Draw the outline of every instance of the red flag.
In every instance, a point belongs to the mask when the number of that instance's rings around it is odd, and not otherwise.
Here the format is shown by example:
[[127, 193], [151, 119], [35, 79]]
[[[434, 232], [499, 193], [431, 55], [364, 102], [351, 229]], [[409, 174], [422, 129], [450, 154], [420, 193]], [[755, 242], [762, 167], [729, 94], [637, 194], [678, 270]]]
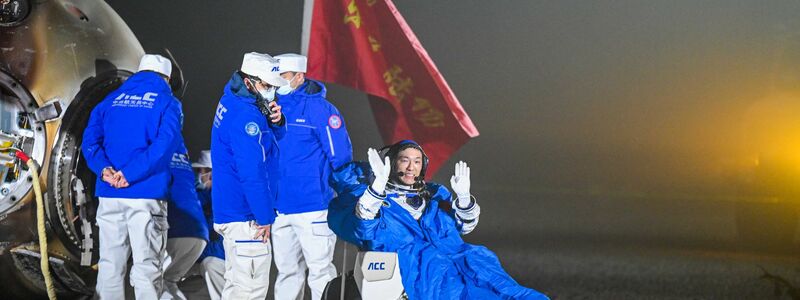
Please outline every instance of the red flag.
[[331, 82], [361, 90], [368, 94], [373, 113], [385, 143], [389, 144], [404, 139], [413, 139], [422, 145], [430, 159], [428, 177], [432, 176], [449, 157], [454, 152], [470, 138], [479, 134], [469, 117], [417, 38], [390, 0], [306, 0], [306, 12], [304, 28], [304, 51], [309, 58], [308, 77]]

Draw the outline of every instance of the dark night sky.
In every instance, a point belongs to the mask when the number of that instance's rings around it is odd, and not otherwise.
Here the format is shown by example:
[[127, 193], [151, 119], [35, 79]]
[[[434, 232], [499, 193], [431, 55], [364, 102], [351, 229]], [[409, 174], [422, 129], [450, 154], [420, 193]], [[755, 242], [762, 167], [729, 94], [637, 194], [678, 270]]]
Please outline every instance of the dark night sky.
[[[480, 189], [522, 189], [537, 193], [568, 193], [620, 196], [735, 197], [741, 177], [755, 166], [775, 164], [800, 168], [800, 96], [800, 2], [793, 1], [525, 1], [402, 0], [395, 3], [430, 54], [482, 134], [465, 145], [455, 156], [472, 164], [474, 185]], [[186, 126], [184, 130], [192, 154], [208, 146], [211, 119], [222, 88], [247, 51], [261, 51], [273, 54], [299, 52], [302, 1], [108, 1], [133, 30], [147, 51], [169, 47], [181, 63], [189, 83], [184, 103]], [[356, 158], [364, 159], [367, 147], [381, 144], [365, 95], [346, 88], [332, 87], [328, 97], [342, 112], [350, 130]], [[435, 178], [442, 182], [450, 176], [453, 160]]]

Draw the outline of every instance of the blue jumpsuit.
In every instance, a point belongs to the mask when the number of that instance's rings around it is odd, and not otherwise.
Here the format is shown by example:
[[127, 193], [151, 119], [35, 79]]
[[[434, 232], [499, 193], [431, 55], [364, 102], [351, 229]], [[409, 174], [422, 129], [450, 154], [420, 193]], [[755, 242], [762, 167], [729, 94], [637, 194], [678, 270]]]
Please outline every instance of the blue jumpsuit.
[[441, 207], [451, 207], [451, 193], [444, 186], [430, 182], [426, 187], [432, 197], [418, 222], [405, 209], [387, 200], [374, 220], [362, 220], [355, 215], [356, 204], [367, 188], [371, 172], [367, 163], [352, 163], [338, 169], [334, 175], [334, 187], [338, 194], [329, 207], [329, 225], [339, 237], [357, 245], [361, 250], [392, 252], [397, 252], [403, 284], [409, 299], [548, 299], [545, 295], [516, 283], [503, 269], [494, 253], [482, 246], [468, 244], [463, 241], [452, 211]]

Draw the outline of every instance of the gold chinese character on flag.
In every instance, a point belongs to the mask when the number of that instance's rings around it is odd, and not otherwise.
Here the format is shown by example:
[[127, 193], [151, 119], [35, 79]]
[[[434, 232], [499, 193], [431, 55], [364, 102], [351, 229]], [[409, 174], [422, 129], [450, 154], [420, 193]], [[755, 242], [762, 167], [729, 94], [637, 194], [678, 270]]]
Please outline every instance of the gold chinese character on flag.
[[480, 134], [477, 129], [427, 52], [391, 0], [315, 0], [310, 10], [306, 9], [303, 27], [303, 44], [308, 54], [308, 77], [353, 88], [366, 93], [381, 135], [385, 144], [392, 144], [399, 140], [412, 139], [423, 145], [430, 160], [427, 177], [432, 176], [466, 141]]
[[375, 52], [379, 51], [381, 46], [379, 42], [374, 37], [370, 36], [369, 35], [368, 39], [371, 46], [373, 52]]
[[403, 70], [400, 66], [394, 65], [388, 70], [383, 74], [384, 80], [389, 86], [388, 88], [389, 94], [393, 96], [400, 102], [404, 100], [406, 95], [411, 93], [411, 89], [412, 89], [414, 85], [412, 80], [408, 77], [400, 77]]
[[356, 29], [360, 29], [361, 23], [361, 18], [360, 13], [357, 6], [355, 2], [355, 0], [351, 0], [347, 8], [348, 13], [344, 16], [344, 24], [351, 23], [353, 23], [356, 28]]
[[414, 105], [412, 106], [412, 110], [414, 114], [414, 118], [422, 123], [426, 127], [443, 127], [444, 125], [443, 113], [432, 106], [428, 100], [420, 97], [415, 97]]

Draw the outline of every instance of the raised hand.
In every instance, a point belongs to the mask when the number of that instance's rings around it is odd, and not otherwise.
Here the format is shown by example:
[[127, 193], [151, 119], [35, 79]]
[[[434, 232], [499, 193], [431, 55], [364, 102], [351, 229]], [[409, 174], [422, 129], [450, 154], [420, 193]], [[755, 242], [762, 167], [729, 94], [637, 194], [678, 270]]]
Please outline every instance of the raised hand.
[[460, 160], [455, 166], [455, 172], [450, 181], [451, 187], [455, 193], [458, 199], [459, 206], [464, 207], [469, 204], [470, 200], [470, 169], [466, 163]]
[[372, 184], [372, 189], [379, 194], [385, 194], [385, 188], [389, 178], [391, 170], [390, 160], [388, 156], [382, 159], [376, 150], [372, 148], [368, 148], [368, 159], [373, 173], [375, 177], [375, 179]]

